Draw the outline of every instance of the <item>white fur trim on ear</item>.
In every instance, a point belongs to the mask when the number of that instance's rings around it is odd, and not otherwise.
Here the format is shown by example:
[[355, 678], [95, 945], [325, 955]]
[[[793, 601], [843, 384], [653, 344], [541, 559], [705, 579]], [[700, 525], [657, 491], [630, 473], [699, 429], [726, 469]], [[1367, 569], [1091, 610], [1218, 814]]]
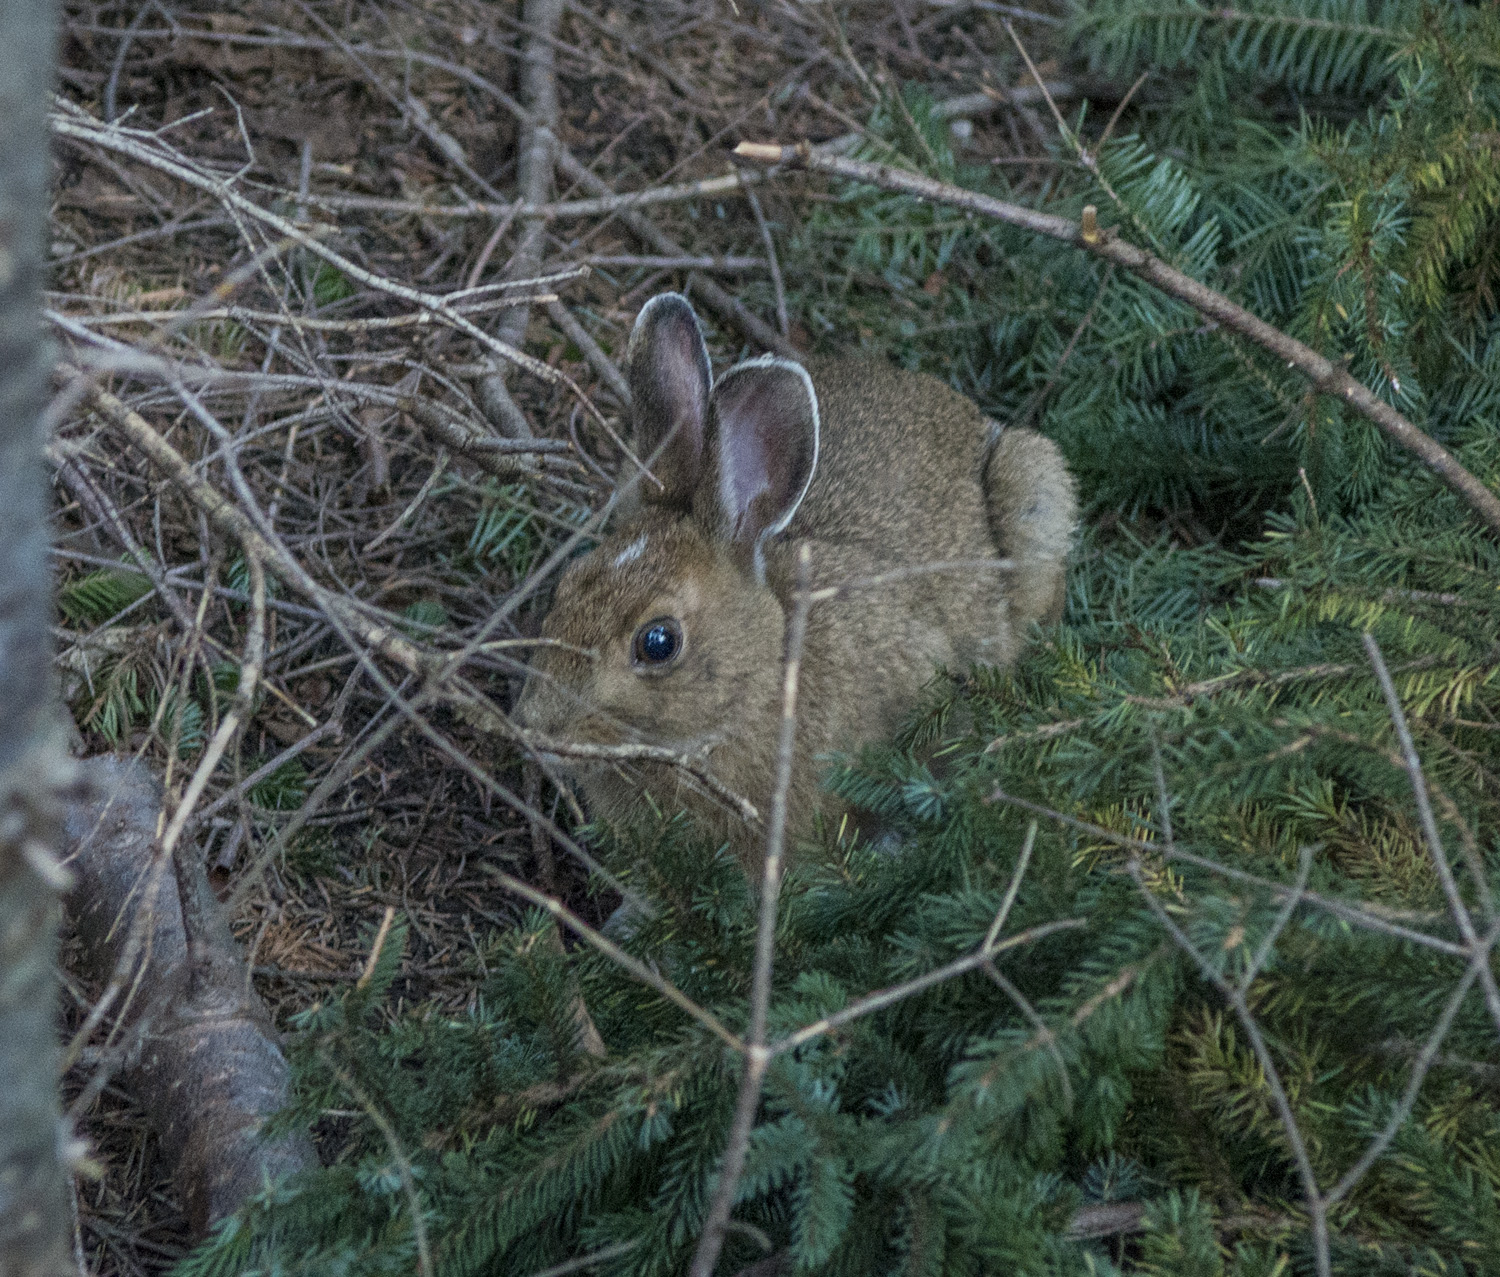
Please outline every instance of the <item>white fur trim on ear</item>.
[[[774, 354], [767, 354], [739, 363], [725, 373], [725, 377], [744, 368], [768, 367], [784, 369], [795, 373], [802, 381], [807, 393], [812, 425], [812, 460], [804, 486], [779, 520], [763, 529], [757, 538], [753, 548], [753, 568], [758, 584], [765, 584], [764, 545], [769, 538], [782, 532], [790, 523], [810, 489], [819, 462], [821, 428], [818, 398], [809, 373], [800, 363]], [[733, 505], [733, 494], [721, 490], [721, 496], [726, 506]], [[721, 474], [720, 485], [725, 482]]]
[[742, 363], [737, 367], [774, 367], [793, 371], [802, 381], [807, 393], [811, 414], [813, 447], [812, 460], [805, 483], [780, 520], [764, 529], [759, 539], [761, 541], [784, 530], [796, 513], [810, 488], [817, 469], [820, 447], [820, 413], [817, 395], [810, 375], [800, 363], [776, 355], [768, 354]]

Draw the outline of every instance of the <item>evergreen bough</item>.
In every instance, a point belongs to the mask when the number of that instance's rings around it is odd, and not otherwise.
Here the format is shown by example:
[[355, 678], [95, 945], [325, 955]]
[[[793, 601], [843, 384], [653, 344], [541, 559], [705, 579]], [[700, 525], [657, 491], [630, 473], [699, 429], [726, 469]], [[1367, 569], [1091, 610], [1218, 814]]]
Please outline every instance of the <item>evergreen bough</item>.
[[[1258, 350], [1207, 328], [1193, 312], [1070, 248], [864, 188], [837, 187], [792, 244], [793, 303], [820, 340], [860, 344], [947, 376], [1002, 420], [1030, 419], [1062, 443], [1093, 504], [1066, 615], [1013, 671], [936, 676], [929, 703], [898, 742], [833, 766], [830, 783], [900, 834], [898, 854], [833, 831], [794, 861], [779, 917], [772, 1041], [980, 948], [1012, 884], [1019, 883], [1003, 935], [1027, 938], [972, 969], [778, 1054], [771, 1066], [720, 1272], [785, 1250], [797, 1272], [1281, 1277], [1320, 1266], [1305, 1176], [1327, 1195], [1383, 1134], [1389, 1142], [1327, 1210], [1327, 1262], [1341, 1274], [1500, 1274], [1500, 1027], [1464, 941], [1436, 857], [1481, 937], [1493, 937], [1500, 886], [1500, 550], [1451, 493], [1337, 403], [1308, 393]], [[1500, 489], [1500, 10], [1494, 5], [1263, 0], [1238, 6], [1105, 0], [1080, 6], [1071, 32], [1079, 59], [1124, 83], [1150, 71], [1123, 135], [1097, 148], [1097, 168], [1060, 167], [1048, 206], [1074, 214], [1091, 202], [1125, 235], [1348, 367]], [[182, 1275], [413, 1272], [420, 1219], [436, 1272], [530, 1274], [590, 1256], [579, 1272], [664, 1275], [685, 1270], [712, 1195], [740, 1066], [718, 1037], [590, 947], [559, 948], [549, 915], [491, 938], [474, 975], [484, 994], [465, 1018], [383, 1008], [401, 953], [398, 927], [362, 985], [303, 1016], [294, 1045], [299, 1099], [287, 1122], [352, 1111], [338, 1164], [268, 1193], [180, 1266]], [[756, 903], [737, 866], [666, 820], [600, 836], [604, 860], [658, 907], [623, 943], [733, 1031], [744, 1026]], [[1004, 197], [1003, 176], [966, 166], [918, 91], [877, 111], [871, 152]], [[1376, 661], [1384, 661], [1409, 728], [1442, 848], [1429, 840]], [[1085, 1205], [1139, 1203], [1139, 1232], [1089, 1238]], [[574, 1010], [581, 994], [609, 1050], [601, 1062], [579, 1047]], [[1069, 123], [1082, 145], [1100, 132], [1082, 115]]]

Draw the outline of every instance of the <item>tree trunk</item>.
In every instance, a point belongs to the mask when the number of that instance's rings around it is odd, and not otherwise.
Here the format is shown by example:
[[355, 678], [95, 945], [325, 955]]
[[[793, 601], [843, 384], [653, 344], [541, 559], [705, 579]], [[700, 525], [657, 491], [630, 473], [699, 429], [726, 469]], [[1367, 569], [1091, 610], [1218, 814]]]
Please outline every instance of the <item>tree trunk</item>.
[[50, 170], [47, 114], [54, 61], [54, 4], [49, 0], [0, 0], [0, 1272], [6, 1277], [46, 1277], [73, 1272], [66, 1143], [57, 1099], [58, 1035], [55, 968], [60, 889], [67, 877], [55, 858], [61, 797], [70, 769], [53, 698], [45, 476], [41, 461], [41, 421], [48, 388], [49, 356], [39, 319]]

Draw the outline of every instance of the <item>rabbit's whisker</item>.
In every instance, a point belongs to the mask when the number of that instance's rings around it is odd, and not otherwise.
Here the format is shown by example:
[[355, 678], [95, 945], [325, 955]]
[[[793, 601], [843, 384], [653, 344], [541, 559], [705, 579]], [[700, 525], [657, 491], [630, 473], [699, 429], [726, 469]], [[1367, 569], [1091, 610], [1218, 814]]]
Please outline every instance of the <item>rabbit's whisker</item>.
[[484, 653], [514, 648], [549, 647], [575, 654], [590, 660], [598, 660], [598, 653], [596, 649], [579, 647], [561, 640], [543, 637], [493, 640], [481, 644], [474, 650]]

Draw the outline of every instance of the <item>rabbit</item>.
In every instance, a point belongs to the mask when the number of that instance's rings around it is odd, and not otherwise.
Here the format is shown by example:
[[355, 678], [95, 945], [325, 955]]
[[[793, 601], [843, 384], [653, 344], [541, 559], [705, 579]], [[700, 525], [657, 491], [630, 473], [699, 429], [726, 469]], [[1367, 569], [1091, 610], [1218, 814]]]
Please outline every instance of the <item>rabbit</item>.
[[[714, 380], [702, 330], [687, 299], [663, 292], [641, 309], [626, 349], [636, 455], [647, 467], [607, 536], [562, 575], [516, 710], [523, 728], [571, 743], [656, 745], [697, 760], [765, 817], [770, 811], [782, 708], [786, 638], [797, 582], [797, 546], [810, 546], [812, 587], [846, 586], [810, 609], [801, 661], [793, 781], [787, 797], [787, 846], [812, 833], [816, 814], [837, 805], [817, 787], [819, 759], [893, 734], [938, 668], [1012, 662], [1031, 622], [1059, 620], [1077, 514], [1073, 479], [1054, 443], [1027, 429], [1000, 430], [973, 402], [934, 378], [864, 359], [751, 358]], [[618, 819], [645, 795], [662, 812], [686, 810], [757, 877], [765, 836], [684, 769], [665, 762], [553, 758], [577, 783], [593, 816]], [[944, 560], [965, 562], [959, 569], [919, 570]], [[973, 564], [1005, 558], [1010, 569]]]

